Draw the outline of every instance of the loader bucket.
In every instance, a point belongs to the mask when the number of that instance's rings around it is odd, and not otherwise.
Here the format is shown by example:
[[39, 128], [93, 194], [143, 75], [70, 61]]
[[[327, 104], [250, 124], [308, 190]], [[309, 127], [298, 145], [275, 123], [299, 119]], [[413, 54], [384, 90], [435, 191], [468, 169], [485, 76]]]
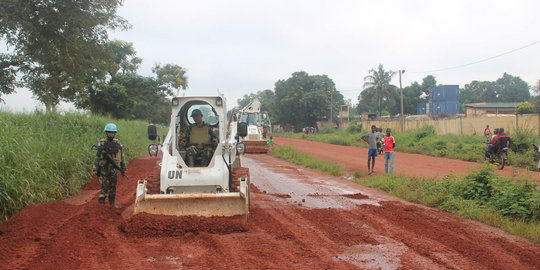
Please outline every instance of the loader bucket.
[[249, 196], [248, 192], [249, 187], [245, 183], [241, 183], [240, 192], [216, 193], [196, 193], [174, 194], [147, 194], [146, 189], [146, 180], [139, 180], [134, 210], [134, 214], [144, 212], [152, 214], [181, 216], [190, 215], [194, 215], [207, 217], [216, 216], [228, 216], [243, 215], [247, 218], [249, 214]]
[[245, 152], [248, 153], [267, 153], [269, 149], [268, 144], [267, 146], [267, 141], [263, 140], [242, 140], [242, 141], [245, 145]]

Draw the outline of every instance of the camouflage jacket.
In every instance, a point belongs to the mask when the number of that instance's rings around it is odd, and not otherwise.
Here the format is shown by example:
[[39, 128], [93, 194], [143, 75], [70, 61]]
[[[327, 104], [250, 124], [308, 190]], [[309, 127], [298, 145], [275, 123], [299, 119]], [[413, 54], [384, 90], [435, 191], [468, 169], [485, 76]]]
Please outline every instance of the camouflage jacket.
[[[102, 149], [103, 147], [112, 145], [116, 153], [107, 154], [119, 167], [125, 170], [126, 166], [124, 156], [122, 143], [118, 139], [114, 138], [113, 140], [108, 142], [107, 139], [101, 139], [98, 143], [97, 148]], [[99, 167], [103, 167], [104, 165], [110, 165], [106, 167], [113, 168], [112, 164], [108, 164], [107, 160], [104, 156], [100, 150], [98, 150], [95, 157], [93, 166], [93, 170], [97, 171]]]
[[219, 140], [218, 136], [217, 136], [209, 125], [203, 122], [201, 125], [193, 124], [190, 125], [186, 131], [185, 135], [184, 136], [181, 141], [185, 142], [186, 143], [192, 142], [191, 138], [192, 130], [195, 127], [201, 128], [206, 127], [208, 128], [208, 134], [210, 138], [210, 139], [209, 143], [218, 142], [219, 142]]

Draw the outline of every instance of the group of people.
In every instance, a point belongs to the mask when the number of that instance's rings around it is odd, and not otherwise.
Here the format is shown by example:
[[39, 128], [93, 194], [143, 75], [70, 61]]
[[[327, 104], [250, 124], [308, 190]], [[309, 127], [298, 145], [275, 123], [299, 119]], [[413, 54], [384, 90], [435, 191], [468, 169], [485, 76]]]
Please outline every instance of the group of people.
[[[504, 128], [494, 128], [492, 136], [488, 124], [484, 132], [484, 136], [486, 136], [486, 142], [488, 145], [485, 151], [485, 159], [490, 159], [494, 157], [501, 149], [511, 146], [511, 138], [505, 132]], [[491, 134], [491, 139], [490, 137]]]
[[315, 134], [317, 131], [318, 130], [314, 127], [304, 127], [303, 129], [302, 127], [302, 132], [305, 134]]
[[370, 175], [374, 173], [375, 159], [378, 155], [384, 151], [385, 168], [385, 173], [394, 173], [394, 158], [395, 138], [391, 134], [391, 129], [389, 128], [386, 129], [386, 134], [382, 134], [382, 128], [377, 128], [374, 124], [371, 127], [371, 132], [366, 134], [361, 137], [361, 139], [368, 143], [368, 160], [367, 164], [368, 168], [368, 174]]

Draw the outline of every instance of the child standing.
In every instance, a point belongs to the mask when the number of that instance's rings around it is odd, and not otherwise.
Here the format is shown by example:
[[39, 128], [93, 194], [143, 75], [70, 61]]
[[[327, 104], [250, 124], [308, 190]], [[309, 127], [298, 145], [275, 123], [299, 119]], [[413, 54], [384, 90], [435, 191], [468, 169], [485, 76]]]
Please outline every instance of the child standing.
[[391, 136], [391, 129], [387, 127], [386, 131], [386, 135], [384, 138], [384, 151], [385, 169], [385, 173], [388, 173], [388, 164], [390, 160], [390, 173], [394, 174], [394, 154], [395, 140], [393, 136]]

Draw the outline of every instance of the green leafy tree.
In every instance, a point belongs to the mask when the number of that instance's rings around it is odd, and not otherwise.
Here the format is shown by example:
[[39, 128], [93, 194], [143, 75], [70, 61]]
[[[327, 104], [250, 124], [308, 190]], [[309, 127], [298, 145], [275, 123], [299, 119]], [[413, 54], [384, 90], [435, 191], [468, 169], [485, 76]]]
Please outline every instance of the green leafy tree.
[[176, 90], [176, 94], [179, 94], [180, 88], [185, 90], [188, 86], [188, 79], [185, 75], [187, 70], [178, 65], [174, 64], [167, 64], [163, 66], [157, 64], [153, 67], [152, 71], [156, 74], [157, 78], [161, 85], [167, 89], [167, 94], [173, 95], [173, 90]]
[[[119, 28], [124, 29], [128, 27], [127, 22], [115, 14], [118, 6], [122, 4], [122, 0], [47, 1], [43, 0], [2, 0], [0, 4], [0, 36], [12, 50], [9, 54], [3, 54], [1, 59], [2, 73], [2, 89], [12, 89], [13, 81], [9, 79], [14, 73], [23, 72], [22, 81], [46, 107], [49, 112], [61, 100], [69, 100], [77, 95], [82, 89], [87, 76], [96, 67], [100, 68], [106, 66], [109, 60], [106, 45], [109, 30]], [[6, 57], [19, 61], [5, 61]]]
[[528, 102], [523, 102], [519, 104], [518, 105], [516, 109], [516, 114], [531, 114], [535, 112], [535, 110], [534, 105]]
[[505, 72], [502, 77], [495, 81], [473, 81], [469, 84], [466, 84], [460, 91], [460, 103], [463, 104], [483, 102], [519, 102], [528, 101], [530, 98], [529, 85], [519, 77], [510, 75]]
[[422, 94], [424, 94], [424, 88], [416, 81], [409, 86], [408, 86], [403, 89], [404, 111], [405, 114], [416, 114], [417, 112], [417, 107], [419, 103], [425, 102], [425, 100], [421, 98]]
[[316, 126], [316, 122], [321, 120], [329, 115], [330, 105], [330, 93], [336, 92], [334, 83], [327, 75], [310, 75], [305, 72], [302, 71], [293, 73], [291, 77], [285, 80], [280, 80], [275, 83], [275, 93], [276, 117], [279, 123], [292, 125], [297, 131], [306, 126]]
[[395, 105], [396, 101], [399, 97], [398, 88], [391, 84], [392, 77], [395, 75], [395, 72], [390, 70], [388, 71], [384, 70], [383, 66], [381, 63], [377, 69], [370, 69], [368, 73], [371, 73], [364, 78], [364, 89], [360, 94], [359, 100], [363, 105], [370, 109], [375, 109], [375, 110], [379, 116], [383, 110], [391, 111], [395, 111]]
[[499, 100], [506, 102], [510, 102], [514, 101], [515, 102], [528, 101], [530, 98], [530, 89], [529, 85], [518, 76], [514, 76], [504, 73], [503, 76], [496, 81], [497, 90], [499, 95]]
[[155, 78], [142, 76], [135, 73], [138, 68], [141, 61], [137, 56], [132, 44], [127, 42], [119, 41], [111, 41], [108, 47], [114, 60], [104, 69], [95, 69], [91, 76], [87, 78], [85, 91], [81, 94], [77, 96], [75, 104], [79, 108], [88, 109], [96, 114], [103, 114], [110, 115], [117, 118], [132, 119], [144, 119], [154, 123], [166, 124], [169, 122], [170, 110], [170, 105], [167, 98], [168, 90], [162, 83]]
[[429, 75], [424, 78], [423, 78], [421, 87], [423, 92], [425, 96], [425, 100], [428, 101], [429, 99], [430, 91], [432, 88], [437, 86], [437, 82], [434, 76], [433, 75]]

